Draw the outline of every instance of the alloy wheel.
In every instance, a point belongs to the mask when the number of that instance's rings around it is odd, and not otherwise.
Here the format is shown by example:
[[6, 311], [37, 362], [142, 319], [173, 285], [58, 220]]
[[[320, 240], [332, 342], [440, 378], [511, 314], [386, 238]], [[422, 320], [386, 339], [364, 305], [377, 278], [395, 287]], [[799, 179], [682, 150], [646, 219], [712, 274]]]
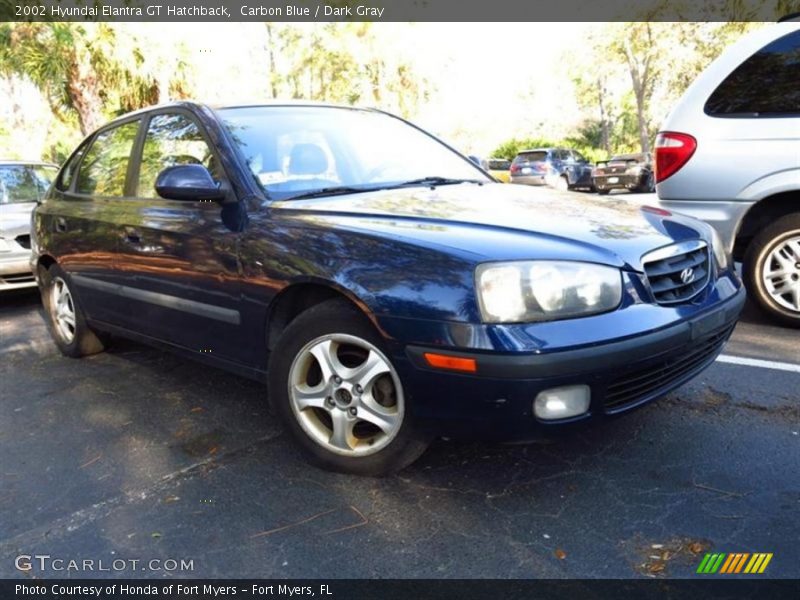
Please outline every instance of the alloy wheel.
[[345, 456], [363, 456], [375, 453], [386, 447], [395, 437], [402, 426], [404, 414], [404, 399], [399, 376], [385, 355], [370, 342], [355, 336], [343, 334], [330, 334], [312, 340], [302, 348], [293, 361], [289, 371], [288, 392], [293, 413], [305, 433], [328, 451]]
[[71, 343], [75, 337], [76, 327], [76, 314], [73, 300], [69, 289], [65, 281], [61, 277], [57, 277], [52, 281], [50, 310], [53, 321], [59, 334], [66, 343]]
[[791, 311], [800, 312], [800, 235], [787, 238], [779, 242], [768, 254], [762, 268], [762, 280], [766, 290], [774, 302], [780, 306]]

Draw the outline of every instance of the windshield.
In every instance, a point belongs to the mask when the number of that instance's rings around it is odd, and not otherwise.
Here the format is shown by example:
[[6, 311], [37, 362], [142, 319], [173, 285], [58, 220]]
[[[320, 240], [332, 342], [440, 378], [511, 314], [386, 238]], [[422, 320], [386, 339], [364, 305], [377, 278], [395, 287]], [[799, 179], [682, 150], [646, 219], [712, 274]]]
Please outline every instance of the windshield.
[[421, 180], [420, 186], [435, 177], [440, 184], [465, 180], [491, 181], [470, 162], [425, 133], [396, 118], [378, 112], [332, 107], [297, 107], [263, 106], [222, 109], [218, 111], [245, 157], [252, 172], [271, 199], [283, 199], [300, 196], [320, 190], [326, 191], [338, 188], [375, 189]]
[[0, 204], [9, 204], [31, 202], [36, 202], [44, 195], [57, 172], [57, 168], [41, 165], [6, 165], [0, 167]]

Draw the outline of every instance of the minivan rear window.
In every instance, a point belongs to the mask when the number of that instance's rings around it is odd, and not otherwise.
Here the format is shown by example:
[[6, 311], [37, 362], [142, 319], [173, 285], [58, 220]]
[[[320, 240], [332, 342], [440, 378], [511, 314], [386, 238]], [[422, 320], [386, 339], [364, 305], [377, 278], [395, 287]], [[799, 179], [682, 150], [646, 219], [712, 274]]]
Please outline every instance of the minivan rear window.
[[547, 151], [536, 151], [534, 152], [530, 152], [520, 153], [517, 157], [514, 162], [528, 162], [545, 161], [547, 158]]
[[795, 31], [772, 42], [754, 54], [733, 71], [717, 88], [708, 99], [705, 106], [706, 115], [720, 117], [774, 117], [800, 114], [800, 31]]

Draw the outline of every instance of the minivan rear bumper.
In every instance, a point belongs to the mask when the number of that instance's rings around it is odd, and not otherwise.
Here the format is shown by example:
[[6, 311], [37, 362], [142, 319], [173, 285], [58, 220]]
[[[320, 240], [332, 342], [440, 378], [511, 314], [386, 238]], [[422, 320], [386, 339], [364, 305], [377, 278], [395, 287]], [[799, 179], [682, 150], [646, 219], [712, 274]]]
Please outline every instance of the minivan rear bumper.
[[732, 252], [741, 223], [745, 215], [755, 202], [743, 201], [708, 200], [686, 200], [658, 199], [658, 206], [673, 213], [679, 213], [702, 220], [715, 228], [728, 251]]

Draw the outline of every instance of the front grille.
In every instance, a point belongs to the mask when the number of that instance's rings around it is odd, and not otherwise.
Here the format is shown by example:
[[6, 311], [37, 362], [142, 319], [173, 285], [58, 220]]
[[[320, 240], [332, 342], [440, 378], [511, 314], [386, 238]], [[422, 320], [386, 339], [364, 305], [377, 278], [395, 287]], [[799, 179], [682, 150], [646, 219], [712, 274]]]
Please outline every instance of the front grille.
[[643, 257], [643, 266], [651, 290], [657, 303], [667, 305], [685, 302], [691, 299], [704, 289], [710, 278], [710, 262], [708, 248], [705, 242], [698, 240], [692, 240], [657, 250]]
[[31, 244], [30, 235], [24, 234], [26, 235], [20, 235], [15, 238], [15, 241], [22, 247], [26, 249], [31, 249]]
[[714, 358], [733, 330], [733, 325], [715, 334], [686, 346], [682, 353], [673, 353], [646, 367], [628, 373], [612, 381], [607, 387], [605, 397], [605, 412], [615, 412], [629, 405], [650, 397], [662, 390], [666, 390], [676, 382], [688, 377], [704, 368], [709, 361]]

